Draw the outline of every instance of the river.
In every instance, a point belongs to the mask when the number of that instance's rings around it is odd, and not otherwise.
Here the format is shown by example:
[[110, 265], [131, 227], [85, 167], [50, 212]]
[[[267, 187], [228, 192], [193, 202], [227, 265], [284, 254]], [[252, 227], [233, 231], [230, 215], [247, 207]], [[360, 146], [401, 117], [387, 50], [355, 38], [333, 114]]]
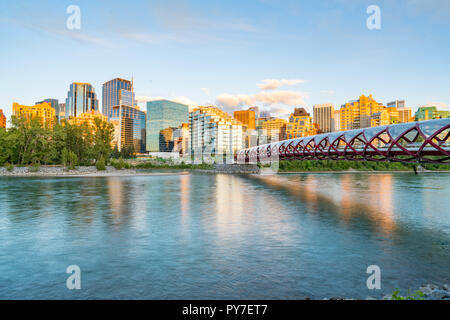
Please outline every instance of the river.
[[[153, 176], [36, 178], [0, 177], [0, 299], [302, 299], [308, 297], [315, 299], [338, 296], [363, 299], [369, 296], [379, 298], [395, 289], [416, 289], [423, 283], [450, 283], [450, 174], [440, 173], [413, 174], [407, 173], [353, 173], [293, 174], [258, 176], [188, 173]], [[78, 265], [81, 271], [81, 290], [69, 290], [66, 286], [68, 265]], [[369, 290], [366, 285], [369, 265], [378, 265], [381, 272], [381, 289]]]

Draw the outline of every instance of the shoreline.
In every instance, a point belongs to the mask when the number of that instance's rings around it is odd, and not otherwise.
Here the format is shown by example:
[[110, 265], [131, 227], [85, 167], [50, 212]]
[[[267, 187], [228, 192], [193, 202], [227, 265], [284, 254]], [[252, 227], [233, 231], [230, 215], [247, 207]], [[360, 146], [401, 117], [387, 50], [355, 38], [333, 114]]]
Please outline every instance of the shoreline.
[[[189, 168], [185, 169], [165, 167], [161, 168], [137, 169], [116, 169], [111, 166], [107, 166], [105, 171], [98, 171], [95, 166], [84, 166], [78, 167], [74, 170], [69, 170], [62, 166], [54, 166], [43, 166], [39, 167], [38, 171], [30, 171], [30, 167], [14, 167], [13, 171], [8, 171], [6, 167], [0, 167], [0, 177], [112, 177], [135, 176], [148, 176], [179, 175], [185, 175], [191, 172], [221, 174], [272, 174], [272, 172], [263, 169], [258, 172], [255, 170], [243, 170], [240, 167], [236, 168], [231, 167], [227, 170], [217, 168], [215, 169], [203, 169]], [[368, 174], [405, 173], [415, 173], [411, 170], [385, 170], [381, 171], [371, 170], [362, 170], [348, 169], [350, 170], [332, 171], [277, 171], [276, 174], [284, 175], [299, 174]], [[437, 171], [429, 170], [419, 171], [418, 174], [441, 173], [450, 173], [448, 170]]]

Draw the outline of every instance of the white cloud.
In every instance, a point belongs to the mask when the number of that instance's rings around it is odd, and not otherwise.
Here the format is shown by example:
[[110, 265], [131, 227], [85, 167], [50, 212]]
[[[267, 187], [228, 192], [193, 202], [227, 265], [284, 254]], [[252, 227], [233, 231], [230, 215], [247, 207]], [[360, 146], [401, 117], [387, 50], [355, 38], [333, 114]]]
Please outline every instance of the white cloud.
[[278, 88], [282, 86], [291, 86], [305, 82], [305, 80], [301, 79], [289, 79], [291, 80], [285, 79], [265, 79], [257, 86], [262, 90], [273, 90]]
[[304, 92], [288, 91], [274, 91], [270, 92], [262, 92], [255, 94], [240, 94], [236, 95], [225, 93], [221, 94], [216, 97], [217, 103], [224, 106], [232, 109], [247, 105], [248, 106], [252, 106], [262, 104], [266, 106], [270, 106], [279, 104], [290, 105], [304, 105], [305, 103], [304, 99], [308, 97], [308, 94]]
[[209, 95], [209, 89], [207, 88], [201, 88], [202, 91], [207, 95]]

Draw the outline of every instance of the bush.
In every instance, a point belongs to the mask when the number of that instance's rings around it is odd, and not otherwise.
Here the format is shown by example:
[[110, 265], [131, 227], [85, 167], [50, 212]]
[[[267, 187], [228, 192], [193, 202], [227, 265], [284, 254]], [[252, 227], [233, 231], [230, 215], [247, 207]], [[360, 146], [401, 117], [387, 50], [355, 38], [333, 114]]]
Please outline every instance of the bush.
[[97, 170], [101, 171], [106, 170], [106, 162], [104, 157], [102, 155], [98, 161], [97, 159], [96, 166]]
[[14, 165], [12, 164], [7, 163], [5, 164], [8, 172], [12, 172], [14, 168]]
[[74, 170], [76, 166], [78, 163], [78, 159], [75, 153], [64, 148], [62, 152], [61, 159], [62, 164], [68, 168], [70, 170]]
[[120, 170], [125, 169], [123, 168], [128, 169], [130, 168], [130, 164], [122, 159], [123, 158], [119, 158], [119, 160], [111, 160], [111, 164], [115, 169]]
[[30, 172], [35, 173], [39, 171], [40, 169], [40, 165], [36, 163], [32, 165], [28, 168], [29, 173]]

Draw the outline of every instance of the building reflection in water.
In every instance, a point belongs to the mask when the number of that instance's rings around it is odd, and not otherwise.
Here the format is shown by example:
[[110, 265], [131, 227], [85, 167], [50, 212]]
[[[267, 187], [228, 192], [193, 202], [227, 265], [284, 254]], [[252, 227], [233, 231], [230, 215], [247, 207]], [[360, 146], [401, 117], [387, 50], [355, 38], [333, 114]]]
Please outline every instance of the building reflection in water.
[[[330, 185], [329, 178], [322, 181], [322, 175], [307, 174], [306, 177], [303, 175], [293, 176], [265, 176], [253, 177], [276, 189], [284, 189], [295, 198], [304, 202], [308, 209], [308, 212], [331, 212], [337, 214], [345, 224], [350, 224], [354, 218], [365, 219], [371, 223], [375, 229], [385, 234], [389, 234], [395, 231], [396, 226], [393, 211], [393, 203], [392, 176], [388, 174], [365, 175], [361, 174], [348, 174], [336, 175], [336, 185]], [[356, 184], [360, 184], [362, 188], [355, 188]]]

